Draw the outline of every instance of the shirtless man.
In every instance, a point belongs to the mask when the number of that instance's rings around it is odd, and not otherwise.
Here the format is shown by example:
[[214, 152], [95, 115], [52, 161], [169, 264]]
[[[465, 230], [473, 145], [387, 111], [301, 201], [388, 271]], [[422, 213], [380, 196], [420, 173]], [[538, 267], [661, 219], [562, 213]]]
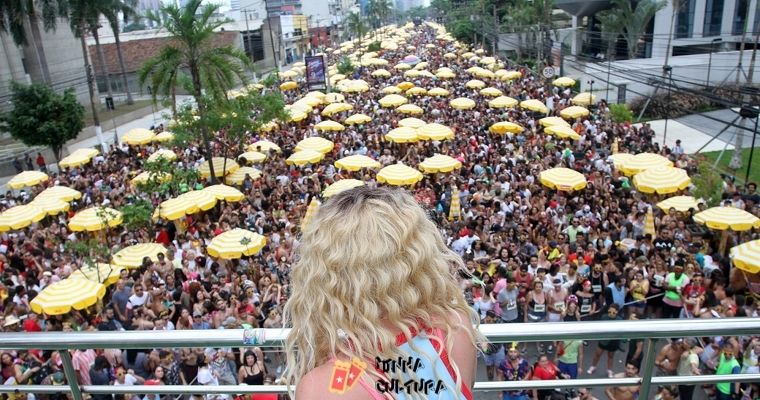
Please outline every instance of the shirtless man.
[[679, 364], [681, 355], [685, 349], [683, 343], [683, 339], [671, 339], [670, 343], [665, 345], [660, 351], [655, 360], [655, 364], [659, 369], [661, 375], [674, 375]]
[[[641, 386], [638, 385], [634, 386], [623, 386], [609, 387], [604, 391], [609, 400], [631, 400], [636, 399]], [[631, 378], [638, 377], [639, 367], [627, 362], [625, 372], [616, 374], [613, 376], [616, 378]]]
[[568, 290], [562, 287], [562, 283], [560, 279], [553, 279], [553, 290], [547, 291], [548, 321], [551, 322], [559, 322], [561, 319], [561, 313], [565, 306], [565, 302], [568, 295]]

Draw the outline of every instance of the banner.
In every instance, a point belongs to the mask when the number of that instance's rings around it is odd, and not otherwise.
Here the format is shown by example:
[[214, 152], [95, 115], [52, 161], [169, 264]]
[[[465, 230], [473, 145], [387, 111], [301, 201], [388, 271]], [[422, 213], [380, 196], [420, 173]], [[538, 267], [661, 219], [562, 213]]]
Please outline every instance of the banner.
[[309, 90], [326, 90], [326, 70], [324, 58], [323, 56], [310, 56], [305, 58], [307, 83]]

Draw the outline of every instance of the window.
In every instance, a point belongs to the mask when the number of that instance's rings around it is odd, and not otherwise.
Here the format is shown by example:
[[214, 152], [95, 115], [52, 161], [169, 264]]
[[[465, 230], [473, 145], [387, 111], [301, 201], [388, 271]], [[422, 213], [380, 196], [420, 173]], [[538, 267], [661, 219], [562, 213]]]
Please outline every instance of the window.
[[243, 36], [244, 40], [244, 47], [246, 54], [250, 57], [253, 62], [259, 61], [264, 59], [264, 44], [262, 38], [261, 30], [260, 29], [251, 31], [246, 32]]
[[675, 38], [691, 38], [693, 35], [694, 22], [695, 14], [696, 0], [682, 0], [676, 16], [676, 27]]
[[722, 17], [724, 5], [724, 0], [706, 0], [705, 5], [705, 15], [703, 32], [703, 36], [715, 36], [720, 35], [722, 24]]
[[745, 25], [747, 21], [748, 12], [749, 0], [738, 0], [736, 4], [735, 13], [733, 20], [733, 25], [732, 34], [737, 35], [741, 35], [745, 28]]
[[301, 28], [294, 28], [294, 31], [293, 36], [295, 37], [304, 35]]

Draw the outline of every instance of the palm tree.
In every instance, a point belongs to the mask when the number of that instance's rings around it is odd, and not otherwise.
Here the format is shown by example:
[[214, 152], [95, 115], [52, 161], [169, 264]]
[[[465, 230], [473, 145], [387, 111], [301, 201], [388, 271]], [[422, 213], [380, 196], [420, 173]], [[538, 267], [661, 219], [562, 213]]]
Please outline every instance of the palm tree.
[[134, 103], [128, 82], [121, 48], [119, 20], [119, 14], [121, 13], [125, 20], [135, 15], [135, 8], [137, 5], [137, 0], [111, 0], [109, 5], [102, 11], [107, 20], [113, 32], [122, 80], [122, 84], [127, 95], [127, 104], [131, 105]]
[[0, 5], [0, 31], [10, 33], [14, 43], [18, 46], [25, 46], [29, 45], [27, 34], [24, 26], [25, 22], [29, 22], [34, 48], [42, 73], [43, 80], [48, 84], [52, 82], [42, 41], [39, 23], [41, 19], [45, 31], [54, 31], [57, 26], [57, 18], [66, 17], [65, 8], [58, 7], [58, 0], [27, 0], [13, 1], [1, 0]]
[[[223, 99], [227, 90], [233, 88], [239, 80], [247, 84], [246, 67], [251, 67], [251, 62], [245, 52], [231, 46], [213, 47], [214, 32], [230, 21], [213, 19], [220, 5], [210, 4], [201, 7], [202, 0], [191, 0], [182, 8], [173, 4], [161, 7], [160, 13], [165, 16], [164, 20], [158, 15], [149, 11], [148, 18], [158, 23], [172, 35], [174, 40], [171, 44], [164, 47], [158, 55], [146, 61], [138, 74], [141, 87], [149, 80], [154, 88], [175, 87], [181, 80], [184, 69], [189, 72], [191, 84], [191, 91], [196, 103], [199, 117], [202, 122], [206, 111], [204, 91], [214, 98]], [[201, 137], [206, 158], [210, 160], [213, 154], [210, 144], [212, 134], [205, 129], [201, 129]], [[212, 180], [216, 180], [212, 164], [211, 171]]]
[[667, 2], [663, 0], [643, 0], [638, 2], [634, 8], [630, 0], [612, 0], [613, 10], [618, 13], [625, 23], [623, 34], [627, 42], [629, 59], [635, 58], [639, 51], [639, 42], [643, 35], [649, 23], [658, 11], [666, 6]]
[[366, 26], [360, 15], [355, 12], [348, 15], [346, 19], [346, 24], [347, 30], [352, 37], [355, 35], [360, 42], [363, 36], [366, 31]]

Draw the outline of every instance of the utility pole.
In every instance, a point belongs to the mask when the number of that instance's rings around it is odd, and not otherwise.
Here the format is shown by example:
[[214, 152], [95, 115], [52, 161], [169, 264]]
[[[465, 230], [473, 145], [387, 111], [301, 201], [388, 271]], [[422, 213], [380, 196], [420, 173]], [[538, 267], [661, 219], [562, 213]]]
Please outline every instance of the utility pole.
[[[250, 41], [250, 31], [248, 19], [248, 15], [249, 11], [247, 9], [243, 9], [242, 12], [244, 16], [246, 25], [246, 30], [244, 38], [245, 48], [246, 53], [248, 54], [250, 59], [252, 63], [256, 61], [255, 60], [253, 54], [252, 48]], [[254, 67], [253, 71], [253, 78], [254, 82], [257, 82], [256, 72]]]
[[758, 42], [760, 39], [760, 32], [759, 30], [756, 34], [754, 43], [755, 43], [752, 54], [748, 73], [747, 78], [747, 84], [748, 86], [752, 85], [755, 64], [757, 52], [757, 47]]
[[[273, 55], [274, 63], [274, 67], [277, 72], [279, 72], [279, 65], [278, 61], [277, 52], [275, 49], [275, 45], [273, 37], [271, 17], [268, 6], [268, 0], [264, 0], [266, 11], [270, 39]], [[278, 82], [279, 80], [279, 73], [278, 75]], [[279, 44], [277, 47], [279, 48]]]

